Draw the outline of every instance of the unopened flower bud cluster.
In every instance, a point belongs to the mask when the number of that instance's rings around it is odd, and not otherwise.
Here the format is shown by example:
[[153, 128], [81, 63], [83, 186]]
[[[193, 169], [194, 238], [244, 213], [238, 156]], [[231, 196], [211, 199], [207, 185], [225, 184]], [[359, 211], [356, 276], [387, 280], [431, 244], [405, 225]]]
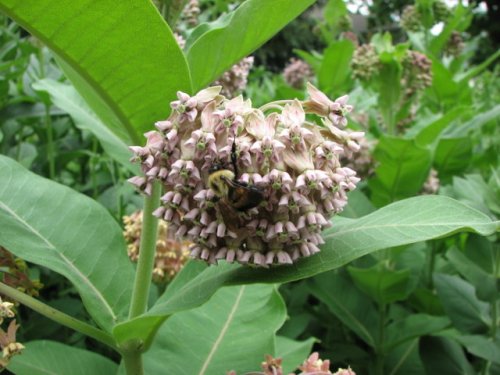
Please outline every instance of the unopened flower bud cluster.
[[[153, 280], [155, 283], [162, 284], [170, 282], [173, 278], [181, 269], [188, 259], [189, 255], [189, 242], [176, 241], [168, 230], [168, 224], [164, 221], [160, 221], [159, 225], [153, 272]], [[124, 226], [124, 236], [127, 243], [128, 256], [132, 261], [137, 262], [139, 256], [140, 240], [142, 229], [142, 211], [135, 211], [137, 212], [123, 218]]]
[[238, 95], [246, 88], [247, 84], [248, 76], [250, 71], [253, 66], [254, 60], [253, 56], [250, 56], [243, 59], [239, 62], [231, 67], [231, 69], [227, 71], [218, 79], [213, 83], [213, 85], [222, 87], [221, 94], [230, 98]]
[[363, 80], [369, 80], [380, 71], [381, 65], [380, 60], [378, 54], [375, 49], [371, 44], [364, 44], [357, 47], [354, 52], [352, 57], [351, 66], [352, 72], [354, 77]]
[[193, 27], [197, 25], [200, 12], [199, 0], [189, 0], [188, 4], [186, 6], [183, 11], [181, 16], [183, 21], [184, 21], [191, 27]]
[[439, 179], [437, 170], [433, 169], [431, 169], [431, 170], [426, 181], [425, 182], [421, 193], [427, 195], [435, 194], [439, 191], [440, 185], [440, 179]]
[[417, 9], [414, 5], [409, 5], [404, 8], [402, 14], [400, 23], [402, 28], [408, 32], [419, 32], [422, 27], [421, 20], [421, 16]]
[[[313, 86], [308, 84], [309, 99], [303, 102], [294, 100], [270, 103], [258, 109], [240, 96], [232, 99], [219, 95], [220, 87], [212, 87], [191, 96], [178, 91], [178, 100], [171, 103], [172, 113], [168, 119], [156, 123], [157, 130], [146, 133], [147, 143], [144, 147], [135, 146], [131, 148], [135, 155], [132, 160], [140, 161], [144, 175], [129, 180], [146, 194], [150, 194], [153, 182], [158, 179], [163, 187], [162, 205], [154, 214], [165, 220], [178, 239], [192, 241], [191, 256], [213, 263], [222, 259], [231, 262], [235, 261], [263, 266], [292, 263], [301, 257], [306, 257], [319, 252], [319, 247], [323, 242], [320, 232], [331, 225], [329, 219], [344, 208], [347, 202], [347, 192], [354, 189], [359, 180], [354, 170], [341, 166], [340, 155], [351, 156], [360, 150], [359, 142], [365, 134], [346, 129], [347, 121], [346, 116], [352, 109], [345, 95], [333, 101]], [[215, 164], [224, 166], [234, 174], [234, 183], [253, 187], [261, 192], [262, 199], [253, 207], [243, 210], [237, 210], [228, 196], [219, 196], [209, 187], [210, 170]], [[307, 119], [307, 112], [322, 120], [320, 124]], [[232, 164], [232, 158], [236, 161], [236, 171]]]
[[453, 31], [444, 49], [445, 54], [449, 56], [453, 56], [455, 57], [459, 56], [462, 52], [465, 46], [465, 44], [461, 35], [458, 31]]
[[427, 87], [431, 86], [432, 82], [431, 60], [425, 55], [416, 51], [408, 50], [403, 61], [403, 71], [402, 84], [405, 89], [405, 96], [409, 97], [423, 90]]
[[356, 171], [357, 175], [358, 176], [363, 179], [367, 179], [368, 177], [372, 176], [375, 170], [375, 161], [373, 157], [373, 152], [375, 148], [377, 142], [373, 140], [369, 140], [364, 138], [359, 141], [360, 150], [352, 157], [341, 157], [341, 163], [347, 167]]
[[[424, 26], [422, 23], [422, 14], [416, 6], [412, 5], [407, 5], [402, 12], [400, 24], [403, 29], [409, 32], [417, 32], [422, 30]], [[451, 16], [451, 11], [446, 4], [442, 1], [437, 1], [432, 2], [432, 11], [435, 24], [441, 22], [445, 22]]]
[[286, 66], [283, 72], [283, 76], [287, 84], [294, 88], [299, 89], [304, 88], [306, 82], [310, 80], [314, 75], [314, 74], [309, 64], [304, 61], [300, 59], [292, 58]]
[[[9, 271], [2, 273], [1, 281], [10, 286], [30, 296], [35, 297], [39, 296], [39, 291], [43, 286], [41, 282], [36, 279], [32, 280], [29, 275], [28, 267], [25, 261], [20, 258], [15, 257], [13, 254], [6, 249], [0, 246], [0, 267]], [[13, 300], [16, 305], [19, 304]]]
[[[356, 375], [354, 371], [350, 368], [346, 369], [339, 368], [334, 374], [330, 370], [330, 360], [321, 360], [318, 353], [314, 352], [308, 357], [298, 369], [300, 371], [298, 375]], [[270, 355], [265, 355], [266, 360], [261, 364], [262, 372], [257, 372], [254, 374], [271, 375], [284, 375], [282, 367], [282, 358], [275, 358]], [[227, 375], [238, 375], [234, 370], [227, 372]], [[288, 375], [295, 375], [295, 373], [291, 373]]]

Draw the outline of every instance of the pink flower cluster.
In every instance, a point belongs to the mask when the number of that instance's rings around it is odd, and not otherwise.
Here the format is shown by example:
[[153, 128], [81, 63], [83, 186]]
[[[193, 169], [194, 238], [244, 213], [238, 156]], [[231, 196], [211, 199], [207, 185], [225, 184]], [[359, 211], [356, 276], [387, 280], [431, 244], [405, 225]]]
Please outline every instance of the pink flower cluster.
[[283, 71], [283, 76], [285, 80], [290, 86], [301, 90], [304, 86], [306, 81], [310, 79], [314, 76], [312, 69], [308, 63], [300, 59], [292, 58], [286, 66]]
[[[354, 171], [340, 164], [339, 157], [359, 151], [359, 142], [365, 134], [346, 129], [346, 114], [352, 110], [345, 96], [333, 101], [313, 86], [308, 84], [309, 99], [303, 102], [296, 100], [274, 102], [257, 109], [240, 96], [230, 100], [219, 94], [221, 87], [213, 87], [203, 90], [194, 96], [179, 92], [177, 101], [171, 103], [172, 113], [168, 119], [156, 123], [157, 131], [146, 132], [147, 144], [143, 147], [133, 146], [134, 160], [141, 163], [144, 176], [136, 176], [129, 180], [146, 194], [150, 194], [153, 181], [159, 180], [163, 186], [162, 206], [155, 211], [155, 215], [166, 220], [179, 239], [192, 241], [191, 255], [211, 263], [221, 260], [267, 266], [273, 264], [290, 264], [300, 258], [317, 253], [322, 242], [321, 230], [331, 225], [329, 219], [344, 208], [347, 202], [347, 192], [354, 189], [359, 179]], [[244, 199], [249, 188], [259, 191], [261, 198], [247, 209], [239, 210], [229, 195], [218, 194], [210, 188], [211, 169], [215, 164], [230, 172], [219, 182], [230, 192], [237, 188], [238, 197]], [[308, 118], [307, 112], [322, 120], [320, 125]], [[229, 182], [228, 175], [234, 178]]]
[[248, 76], [253, 66], [254, 62], [254, 56], [250, 56], [244, 58], [237, 63], [233, 65], [230, 69], [222, 74], [213, 84], [215, 86], [222, 86], [221, 94], [231, 98], [238, 95], [246, 88], [247, 84]]
[[[308, 357], [298, 369], [300, 371], [299, 375], [356, 375], [354, 371], [350, 368], [346, 369], [339, 368], [334, 374], [330, 370], [330, 360], [323, 360], [319, 358], [318, 352], [314, 352]], [[266, 360], [261, 364], [262, 372], [252, 372], [252, 374], [265, 375], [285, 375], [282, 368], [282, 358], [275, 358], [270, 355], [265, 355]], [[234, 370], [227, 372], [227, 375], [237, 375], [236, 371]], [[295, 375], [295, 373], [291, 373], [288, 375]]]

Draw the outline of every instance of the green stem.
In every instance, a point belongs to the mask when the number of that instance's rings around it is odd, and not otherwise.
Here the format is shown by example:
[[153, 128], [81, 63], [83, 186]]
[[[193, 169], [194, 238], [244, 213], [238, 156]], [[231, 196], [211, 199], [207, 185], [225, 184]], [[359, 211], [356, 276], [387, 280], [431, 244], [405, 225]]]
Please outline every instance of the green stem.
[[161, 12], [163, 17], [173, 31], [175, 29], [175, 25], [187, 2], [187, 0], [162, 0], [163, 3], [161, 8]]
[[426, 264], [427, 262], [426, 271], [426, 275], [425, 275], [427, 287], [430, 289], [434, 288], [433, 287], [433, 273], [435, 261], [436, 246], [435, 242], [431, 242], [431, 248], [430, 250], [426, 252]]
[[90, 170], [92, 189], [92, 196], [94, 200], [97, 200], [98, 196], [98, 192], [97, 175], [96, 177], [97, 171], [97, 155], [98, 143], [96, 138], [94, 137], [92, 141], [92, 155], [90, 161]]
[[376, 368], [375, 375], [384, 375], [384, 366], [385, 354], [384, 350], [385, 332], [385, 326], [387, 305], [383, 303], [379, 307], [379, 317], [378, 336], [378, 340], [376, 350]]
[[140, 349], [140, 343], [136, 342], [137, 341], [133, 341], [127, 344], [128, 348], [122, 350], [122, 356], [123, 362], [125, 366], [126, 372], [127, 375], [143, 375], [144, 373], [143, 367], [142, 356]]
[[271, 102], [264, 105], [259, 108], [262, 112], [264, 112], [271, 109], [276, 109], [281, 110], [283, 109], [282, 106], [289, 104], [293, 102], [293, 100], [280, 100], [272, 102]]
[[41, 302], [30, 296], [19, 291], [18, 290], [0, 282], [0, 293], [1, 293], [9, 297], [30, 308], [44, 316], [58, 323], [90, 337], [116, 350], [118, 350], [112, 337], [107, 333], [91, 325], [72, 317]]
[[47, 140], [47, 156], [49, 167], [49, 178], [53, 180], [55, 177], [55, 164], [54, 149], [53, 130], [51, 117], [50, 112], [50, 105], [45, 104], [45, 121]]
[[151, 196], [146, 196], [143, 213], [143, 225], [141, 233], [139, 256], [132, 297], [129, 314], [129, 319], [132, 319], [146, 312], [150, 288], [152, 280], [152, 275], [156, 246], [158, 223], [158, 219], [151, 214], [159, 205], [161, 188], [158, 182], [154, 182], [153, 185]]

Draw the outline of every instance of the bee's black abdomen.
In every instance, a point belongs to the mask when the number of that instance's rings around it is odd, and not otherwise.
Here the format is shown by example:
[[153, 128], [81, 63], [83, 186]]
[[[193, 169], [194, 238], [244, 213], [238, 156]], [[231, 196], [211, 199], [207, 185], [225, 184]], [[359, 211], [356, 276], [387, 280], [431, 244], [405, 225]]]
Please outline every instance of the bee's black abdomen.
[[236, 182], [229, 192], [228, 198], [231, 204], [236, 210], [240, 211], [244, 211], [258, 206], [262, 202], [264, 198], [262, 190], [252, 185], [248, 185], [244, 183]]

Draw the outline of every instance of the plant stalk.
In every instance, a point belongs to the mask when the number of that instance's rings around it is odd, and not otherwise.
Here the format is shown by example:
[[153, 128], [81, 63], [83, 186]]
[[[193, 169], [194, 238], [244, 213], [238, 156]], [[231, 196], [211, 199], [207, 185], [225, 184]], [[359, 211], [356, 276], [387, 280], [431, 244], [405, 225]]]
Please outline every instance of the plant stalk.
[[153, 185], [151, 196], [145, 196], [145, 200], [143, 214], [143, 225], [141, 233], [139, 256], [132, 297], [129, 313], [129, 319], [132, 319], [146, 312], [147, 308], [149, 293], [152, 280], [152, 272], [154, 263], [158, 226], [158, 219], [151, 213], [159, 206], [161, 187], [158, 182], [154, 182]]
[[134, 341], [129, 344], [130, 349], [126, 349], [122, 350], [122, 356], [123, 362], [125, 366], [126, 372], [127, 375], [142, 375], [144, 374], [142, 358], [142, 354], [137, 345], [138, 343]]
[[379, 307], [379, 316], [378, 337], [376, 351], [376, 364], [375, 375], [384, 375], [384, 368], [385, 354], [384, 350], [385, 332], [385, 325], [387, 309], [387, 305], [385, 303], [381, 303]]
[[74, 318], [64, 313], [49, 306], [44, 303], [1, 282], [0, 283], [0, 292], [37, 312], [46, 317], [58, 323], [92, 338], [118, 351], [113, 338], [107, 333], [89, 324]]

